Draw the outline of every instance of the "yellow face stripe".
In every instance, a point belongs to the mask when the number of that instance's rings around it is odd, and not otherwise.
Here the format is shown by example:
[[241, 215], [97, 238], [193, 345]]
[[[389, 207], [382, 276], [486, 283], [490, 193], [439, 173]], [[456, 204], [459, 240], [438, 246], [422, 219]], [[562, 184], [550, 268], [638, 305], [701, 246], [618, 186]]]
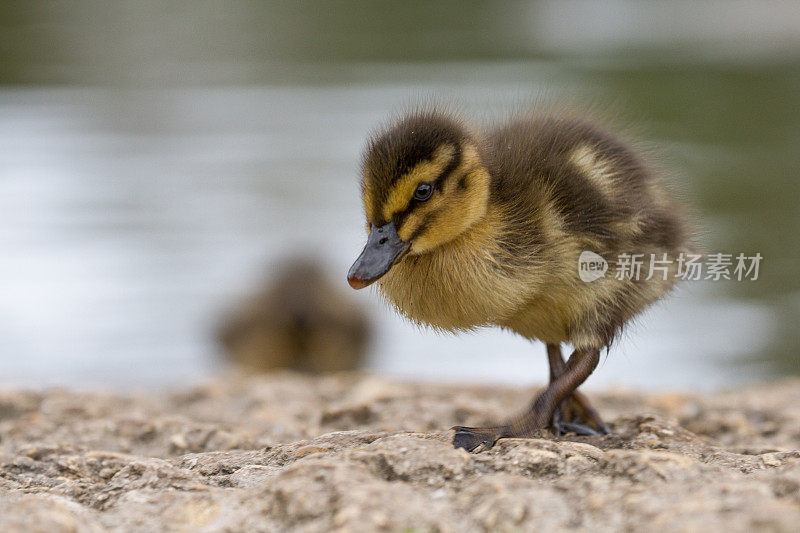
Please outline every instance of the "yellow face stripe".
[[408, 172], [399, 178], [392, 188], [386, 201], [383, 205], [382, 212], [384, 220], [390, 220], [392, 215], [406, 207], [416, 188], [421, 183], [433, 180], [447, 167], [455, 152], [455, 147], [450, 144], [439, 146], [430, 160], [424, 161], [416, 165]]
[[367, 226], [370, 227], [370, 221], [375, 221], [375, 213], [374, 204], [371, 199], [375, 196], [374, 188], [371, 184], [371, 180], [365, 178], [365, 184], [364, 189], [362, 193], [362, 201], [365, 208], [365, 212], [367, 220]]

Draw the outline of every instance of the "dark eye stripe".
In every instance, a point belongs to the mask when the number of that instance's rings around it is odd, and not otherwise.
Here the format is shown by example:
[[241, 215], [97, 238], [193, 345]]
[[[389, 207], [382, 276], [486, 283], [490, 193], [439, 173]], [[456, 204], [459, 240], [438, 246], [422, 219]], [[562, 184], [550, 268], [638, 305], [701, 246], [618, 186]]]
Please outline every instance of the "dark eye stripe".
[[[442, 171], [433, 181], [427, 182], [432, 186], [434, 191], [441, 190], [445, 179], [461, 164], [462, 156], [462, 150], [460, 144], [455, 144], [453, 156], [448, 164]], [[411, 211], [420, 204], [414, 201], [413, 194], [407, 205], [403, 210], [396, 213], [392, 216], [398, 229], [402, 223]]]
[[410, 236], [409, 240], [412, 240], [419, 236], [427, 227], [430, 223], [434, 215], [430, 214], [425, 216], [420, 225], [416, 228], [411, 236]]
[[440, 184], [444, 179], [446, 177], [451, 173], [461, 164], [462, 154], [462, 149], [460, 144], [456, 144], [454, 147], [454, 151], [453, 156], [448, 164], [434, 181], [434, 183]]

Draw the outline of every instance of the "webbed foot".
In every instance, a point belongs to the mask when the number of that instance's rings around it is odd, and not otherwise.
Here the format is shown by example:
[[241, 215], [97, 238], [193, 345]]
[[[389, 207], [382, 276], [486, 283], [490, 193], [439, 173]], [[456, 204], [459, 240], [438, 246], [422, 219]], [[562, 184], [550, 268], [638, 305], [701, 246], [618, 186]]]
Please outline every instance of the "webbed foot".
[[570, 396], [563, 401], [561, 405], [554, 413], [550, 426], [559, 436], [569, 433], [584, 436], [606, 435], [611, 433], [610, 429], [591, 405], [585, 395], [575, 390]]
[[485, 427], [454, 426], [455, 434], [452, 441], [455, 448], [462, 448], [470, 452], [482, 445], [490, 449], [498, 439], [506, 437], [526, 438], [536, 435], [539, 430], [548, 427], [555, 427], [559, 433], [570, 432], [595, 435], [611, 433], [584, 396], [576, 390], [599, 363], [599, 348], [575, 349], [568, 362], [564, 363], [558, 346], [548, 344], [548, 353], [551, 364], [551, 381], [548, 387], [538, 395], [525, 413], [502, 425]]
[[469, 452], [473, 451], [481, 445], [483, 445], [487, 448], [491, 448], [498, 439], [508, 435], [504, 427], [477, 427], [455, 426], [450, 429], [456, 430], [452, 441], [455, 448], [462, 448]]

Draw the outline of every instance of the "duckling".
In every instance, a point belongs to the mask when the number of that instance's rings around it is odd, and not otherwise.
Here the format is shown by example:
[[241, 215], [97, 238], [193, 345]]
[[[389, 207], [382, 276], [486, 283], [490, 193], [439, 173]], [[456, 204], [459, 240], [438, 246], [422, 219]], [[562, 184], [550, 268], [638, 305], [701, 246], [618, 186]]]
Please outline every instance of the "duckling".
[[272, 279], [254, 296], [241, 304], [224, 322], [219, 329], [218, 338], [224, 349], [226, 357], [237, 365], [246, 369], [265, 372], [279, 368], [291, 368], [302, 372], [317, 373], [352, 370], [361, 367], [364, 361], [369, 338], [370, 324], [360, 306], [328, 280], [318, 261], [302, 257], [295, 257], [284, 261], [277, 269]]
[[[361, 189], [368, 233], [366, 246], [348, 272], [349, 285], [358, 290], [376, 282], [382, 294], [400, 313], [415, 323], [450, 333], [493, 325], [546, 344], [550, 373], [549, 384], [522, 414], [488, 427], [454, 426], [453, 445], [471, 451], [481, 445], [491, 447], [499, 438], [535, 436], [544, 428], [587, 435], [608, 434], [609, 428], [577, 389], [597, 367], [601, 354], [634, 316], [667, 293], [675, 283], [678, 255], [695, 249], [679, 205], [635, 150], [592, 121], [556, 113], [521, 115], [510, 121], [477, 131], [459, 117], [437, 109], [413, 110], [378, 131], [368, 142], [362, 161]], [[594, 281], [583, 281], [578, 268], [584, 252], [609, 266]], [[626, 264], [626, 255], [641, 254], [638, 276], [614, 274]], [[569, 342], [575, 349], [565, 363], [560, 344]], [[657, 275], [647, 277], [652, 257], [659, 261]]]

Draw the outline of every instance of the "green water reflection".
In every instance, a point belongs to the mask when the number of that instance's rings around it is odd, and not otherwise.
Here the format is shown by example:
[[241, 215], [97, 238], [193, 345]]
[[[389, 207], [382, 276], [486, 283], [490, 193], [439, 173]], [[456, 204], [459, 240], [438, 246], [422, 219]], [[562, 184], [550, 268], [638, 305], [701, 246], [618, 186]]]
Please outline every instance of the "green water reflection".
[[713, 287], [714, 293], [724, 297], [747, 299], [769, 306], [777, 323], [769, 351], [758, 356], [771, 363], [776, 373], [800, 373], [800, 359], [797, 354], [800, 341], [797, 325], [800, 321], [800, 204], [800, 76], [800, 63], [765, 66], [683, 66], [673, 63], [668, 67], [592, 71], [586, 78], [616, 93], [628, 112], [644, 118], [655, 136], [674, 144], [670, 151], [683, 172], [701, 216], [710, 222], [705, 239], [708, 251], [759, 252], [765, 257], [758, 282], [720, 282]]

